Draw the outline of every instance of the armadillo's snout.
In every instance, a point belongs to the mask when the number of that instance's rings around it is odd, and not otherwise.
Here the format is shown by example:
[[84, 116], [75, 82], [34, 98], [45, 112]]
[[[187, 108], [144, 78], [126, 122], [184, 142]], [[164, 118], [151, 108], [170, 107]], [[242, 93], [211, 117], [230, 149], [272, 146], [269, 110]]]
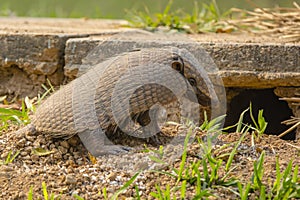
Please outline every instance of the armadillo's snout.
[[191, 87], [193, 88], [189, 88], [186, 92], [184, 96], [191, 101], [195, 103], [199, 103], [201, 105], [206, 107], [209, 106], [210, 106], [213, 102], [214, 104], [213, 99], [212, 99], [208, 96], [200, 91], [197, 87]]

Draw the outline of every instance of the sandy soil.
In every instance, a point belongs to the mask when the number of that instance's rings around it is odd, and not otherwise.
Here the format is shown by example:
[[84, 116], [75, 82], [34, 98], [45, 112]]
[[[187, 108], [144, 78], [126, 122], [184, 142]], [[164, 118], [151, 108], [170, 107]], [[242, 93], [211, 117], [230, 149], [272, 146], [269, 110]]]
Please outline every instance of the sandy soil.
[[[33, 187], [34, 199], [42, 198], [42, 181], [46, 183], [49, 194], [53, 193], [57, 195], [61, 195], [61, 199], [72, 199], [72, 195], [77, 194], [86, 199], [103, 199], [102, 192], [103, 187], [107, 187], [107, 192], [110, 196], [135, 174], [136, 171], [132, 169], [121, 170], [113, 166], [108, 157], [101, 157], [94, 160], [88, 153], [81, 143], [78, 137], [76, 136], [67, 140], [54, 140], [42, 135], [34, 134], [29, 131], [24, 132], [20, 131], [15, 131], [19, 127], [15, 127], [0, 134], [0, 151], [1, 159], [5, 160], [10, 152], [14, 153], [20, 150], [19, 154], [12, 163], [5, 165], [0, 165], [0, 199], [26, 199], [30, 188]], [[290, 160], [293, 160], [293, 166], [300, 165], [300, 140], [296, 141], [285, 141], [280, 139], [276, 136], [263, 135], [260, 139], [255, 141], [255, 146], [251, 144], [250, 132], [241, 144], [233, 162], [232, 167], [236, 167], [231, 173], [230, 177], [235, 177], [245, 183], [250, 181], [253, 173], [253, 162], [257, 160], [263, 149], [266, 153], [264, 165], [264, 177], [263, 182], [270, 185], [275, 179], [276, 170], [275, 165], [277, 156], [279, 159], [280, 169], [284, 170]], [[135, 183], [139, 188], [142, 199], [151, 199], [149, 195], [150, 191], [155, 191], [155, 185], [159, 184], [164, 188], [168, 183], [171, 187], [176, 185], [176, 179], [169, 176], [151, 172], [143, 172], [131, 186], [120, 196], [124, 199], [135, 196]], [[213, 154], [216, 156], [225, 153], [230, 153], [233, 147], [234, 142], [238, 141], [241, 135], [236, 133], [225, 135], [220, 135], [214, 146]], [[239, 197], [233, 191], [237, 192], [237, 187], [215, 187], [210, 189], [211, 193], [215, 195], [214, 199], [236, 199]], [[201, 153], [198, 143], [193, 143], [189, 148], [187, 161], [190, 163], [199, 160]], [[187, 198], [190, 199], [195, 193], [195, 187], [192, 185], [187, 185]], [[162, 170], [169, 171], [173, 167], [179, 169], [179, 157], [176, 162]], [[219, 172], [220, 179], [224, 174], [224, 168], [228, 157], [223, 160], [221, 169]], [[250, 199], [254, 199], [259, 194], [251, 193]], [[220, 151], [220, 148], [227, 144], [232, 144]], [[40, 155], [43, 151], [38, 148], [48, 151], [44, 155]]]

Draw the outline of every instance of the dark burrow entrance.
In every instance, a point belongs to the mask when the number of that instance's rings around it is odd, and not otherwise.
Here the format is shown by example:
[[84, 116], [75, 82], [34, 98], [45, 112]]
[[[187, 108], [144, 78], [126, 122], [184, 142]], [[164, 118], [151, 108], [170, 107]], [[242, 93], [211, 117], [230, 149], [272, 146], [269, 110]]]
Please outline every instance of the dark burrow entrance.
[[[235, 96], [231, 99], [227, 109], [227, 115], [224, 128], [237, 123], [242, 112], [249, 107], [250, 102], [252, 102], [252, 106], [253, 114], [257, 121], [258, 110], [263, 109], [263, 115], [268, 123], [265, 133], [269, 134], [278, 135], [289, 128], [289, 127], [281, 123], [281, 122], [290, 118], [290, 116], [293, 116], [292, 110], [288, 106], [288, 104], [284, 101], [279, 100], [279, 97], [274, 94], [273, 89], [264, 89], [260, 90], [254, 89], [243, 89]], [[295, 139], [295, 131], [293, 131], [281, 138], [283, 139], [291, 140]], [[244, 116], [244, 122], [253, 125], [252, 121], [250, 117], [249, 112]], [[228, 89], [229, 93], [237, 89]], [[234, 131], [235, 129], [229, 130]]]

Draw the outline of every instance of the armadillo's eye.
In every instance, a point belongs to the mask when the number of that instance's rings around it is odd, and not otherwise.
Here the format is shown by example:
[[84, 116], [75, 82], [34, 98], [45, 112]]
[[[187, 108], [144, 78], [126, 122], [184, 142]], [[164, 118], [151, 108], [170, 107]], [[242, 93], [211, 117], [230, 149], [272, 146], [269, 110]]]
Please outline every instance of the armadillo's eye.
[[193, 78], [189, 78], [188, 80], [191, 85], [192, 86], [196, 86], [196, 84], [197, 84], [195, 79]]

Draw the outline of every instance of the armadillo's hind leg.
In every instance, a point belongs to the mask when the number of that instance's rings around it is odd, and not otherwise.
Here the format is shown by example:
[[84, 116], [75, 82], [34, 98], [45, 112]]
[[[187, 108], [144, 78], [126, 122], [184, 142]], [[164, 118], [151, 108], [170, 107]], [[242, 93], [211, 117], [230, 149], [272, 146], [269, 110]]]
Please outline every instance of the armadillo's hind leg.
[[132, 148], [124, 146], [118, 145], [116, 145], [109, 141], [104, 132], [100, 129], [95, 129], [97, 130], [89, 130], [78, 134], [80, 138], [84, 145], [87, 149], [93, 156], [98, 157], [104, 155], [111, 154], [120, 155], [118, 154], [128, 153]]
[[28, 125], [22, 128], [15, 132], [16, 135], [23, 135], [29, 133], [29, 135], [34, 135], [38, 132], [37, 131], [34, 125], [32, 124], [28, 124]]
[[96, 157], [99, 157], [104, 155], [111, 154], [116, 155], [125, 154], [131, 151], [133, 149], [130, 147], [119, 145], [105, 145], [100, 148], [92, 149], [91, 150], [87, 149]]

